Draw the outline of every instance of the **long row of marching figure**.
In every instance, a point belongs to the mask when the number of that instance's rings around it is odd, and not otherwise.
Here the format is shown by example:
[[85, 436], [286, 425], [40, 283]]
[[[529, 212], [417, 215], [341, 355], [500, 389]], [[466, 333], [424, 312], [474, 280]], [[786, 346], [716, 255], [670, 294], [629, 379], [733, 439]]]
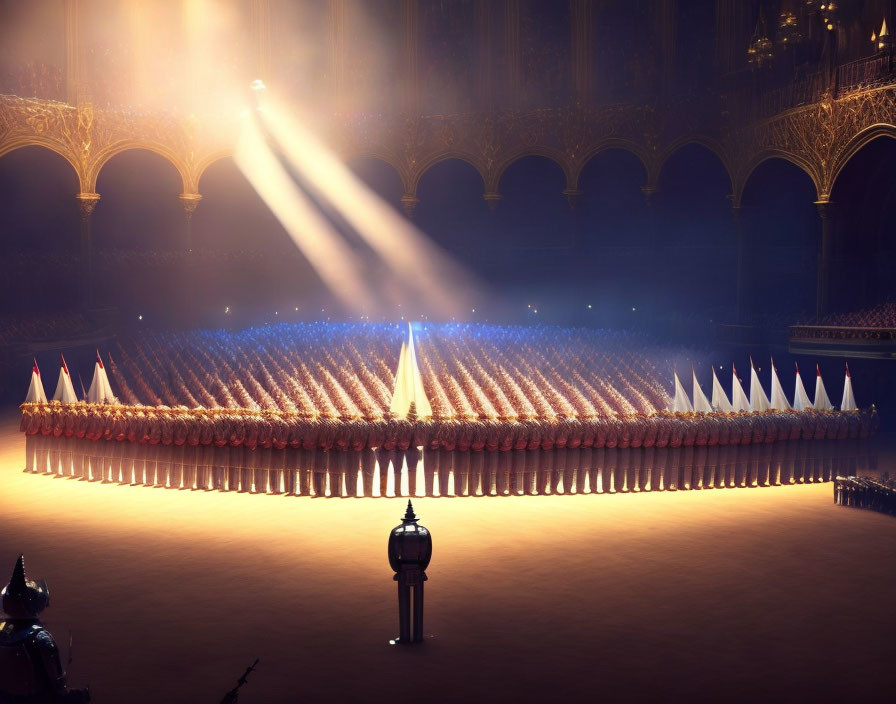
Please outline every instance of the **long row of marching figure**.
[[323, 497], [444, 496], [605, 493], [763, 486], [826, 481], [837, 475], [875, 469], [875, 460], [863, 441], [786, 442], [769, 445], [624, 450], [612, 449], [520, 450], [506, 453], [456, 452], [411, 448], [406, 451], [365, 449], [357, 451], [284, 450], [191, 446], [145, 446], [105, 441], [92, 442], [68, 438], [28, 436], [25, 471], [87, 481], [182, 489], [230, 491]]
[[825, 440], [866, 437], [873, 433], [879, 420], [875, 411], [833, 412], [829, 411], [717, 413], [700, 414], [663, 412], [650, 416], [567, 418], [522, 421], [402, 419], [373, 421], [306, 418], [294, 414], [228, 409], [192, 409], [53, 402], [42, 404], [23, 404], [20, 428], [26, 435], [61, 436], [92, 440], [104, 439], [147, 445], [219, 446], [285, 449], [402, 449], [420, 445], [428, 449], [469, 450], [559, 449], [581, 447], [616, 448], [702, 446], [760, 444], [788, 440]]
[[[784, 392], [773, 361], [771, 365], [770, 381], [771, 397], [767, 396], [760, 382], [756, 369], [751, 360], [749, 398], [745, 392], [735, 368], [732, 364], [732, 393], [730, 401], [713, 369], [712, 373], [712, 393], [711, 402], [705, 395], [697, 380], [696, 372], [692, 370], [693, 382], [693, 402], [688, 396], [677, 374], [673, 373], [675, 393], [672, 404], [672, 411], [704, 413], [719, 412], [728, 413], [732, 412], [801, 411], [813, 410], [828, 411], [835, 409], [827, 393], [818, 365], [816, 368], [816, 377], [814, 400], [809, 399], [797, 364], [796, 368], [793, 404], [789, 402]], [[849, 368], [847, 363], [841, 402], [839, 408], [842, 412], [857, 410]]]

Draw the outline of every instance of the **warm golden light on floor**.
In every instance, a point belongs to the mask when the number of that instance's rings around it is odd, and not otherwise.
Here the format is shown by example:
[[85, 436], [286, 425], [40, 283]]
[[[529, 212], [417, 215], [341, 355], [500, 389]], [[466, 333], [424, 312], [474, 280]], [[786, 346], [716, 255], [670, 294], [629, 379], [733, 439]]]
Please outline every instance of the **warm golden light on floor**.
[[[276, 701], [298, 685], [308, 700], [325, 701], [338, 691], [351, 700], [389, 689], [402, 698], [424, 690], [433, 702], [459, 701], [472, 684], [491, 701], [548, 700], [558, 687], [568, 701], [594, 681], [597, 666], [603, 691], [625, 693], [640, 676], [639, 692], [656, 680], [656, 701], [673, 681], [704, 691], [716, 691], [735, 663], [788, 691], [811, 691], [815, 662], [829, 662], [832, 651], [848, 673], [859, 672], [889, 647], [890, 621], [861, 618], [867, 603], [885, 603], [896, 574], [896, 563], [884, 558], [896, 540], [896, 522], [887, 516], [832, 505], [830, 482], [725, 490], [613, 493], [609, 482], [601, 493], [505, 496], [492, 477], [500, 458], [481, 453], [446, 463], [444, 471], [471, 478], [467, 490], [484, 498], [414, 498], [414, 508], [434, 537], [433, 563], [428, 571], [426, 645], [410, 669], [404, 653], [383, 646], [395, 634], [394, 583], [385, 556], [386, 535], [404, 512], [408, 497], [364, 501], [129, 486], [23, 473], [25, 443], [9, 418], [1, 429], [0, 557], [24, 552], [37, 575], [47, 578], [54, 592], [49, 625], [64, 635], [71, 628], [76, 644], [71, 676], [111, 701], [204, 701], [258, 656], [263, 667], [247, 692], [260, 701]], [[380, 492], [380, 466], [372, 472], [372, 494]], [[433, 488], [462, 489], [432, 475]], [[613, 477], [597, 473], [597, 488]], [[353, 678], [345, 678], [346, 662], [352, 663]], [[556, 673], [546, 681], [542, 673], [546, 666]], [[521, 482], [526, 494], [540, 487]]]

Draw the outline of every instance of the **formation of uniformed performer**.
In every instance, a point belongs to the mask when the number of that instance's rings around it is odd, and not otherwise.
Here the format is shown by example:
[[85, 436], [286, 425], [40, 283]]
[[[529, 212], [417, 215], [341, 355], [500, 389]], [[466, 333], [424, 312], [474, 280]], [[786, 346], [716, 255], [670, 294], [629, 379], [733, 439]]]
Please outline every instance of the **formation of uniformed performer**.
[[243, 409], [132, 406], [52, 402], [23, 404], [20, 428], [28, 437], [70, 437], [97, 441], [184, 446], [224, 446], [269, 449], [299, 448], [322, 449], [406, 448], [413, 446], [464, 451], [578, 447], [636, 448], [757, 444], [799, 439], [839, 439], [869, 437], [878, 423], [876, 409], [846, 413], [823, 411], [740, 413], [672, 413], [665, 411], [648, 416], [639, 412], [630, 416], [517, 420], [502, 422], [486, 419], [420, 419], [413, 421], [386, 416], [379, 420], [306, 417], [280, 411], [255, 411]]
[[879, 478], [875, 477], [859, 477], [855, 476], [845, 477], [837, 476], [833, 482], [834, 500], [836, 504], [870, 509], [896, 516], [896, 482], [888, 477]]
[[757, 486], [829, 481], [836, 475], [853, 475], [867, 465], [868, 449], [860, 437], [826, 444], [822, 454], [813, 440], [750, 444], [674, 445], [672, 440], [643, 447], [623, 447], [610, 435], [601, 447], [594, 443], [563, 448], [523, 447], [508, 451], [444, 449], [439, 445], [402, 448], [354, 449], [259, 446], [135, 444], [111, 441], [94, 441], [39, 435], [31, 436], [25, 471], [91, 481], [146, 485], [183, 490], [209, 490], [313, 496], [411, 496], [546, 493], [590, 493]]

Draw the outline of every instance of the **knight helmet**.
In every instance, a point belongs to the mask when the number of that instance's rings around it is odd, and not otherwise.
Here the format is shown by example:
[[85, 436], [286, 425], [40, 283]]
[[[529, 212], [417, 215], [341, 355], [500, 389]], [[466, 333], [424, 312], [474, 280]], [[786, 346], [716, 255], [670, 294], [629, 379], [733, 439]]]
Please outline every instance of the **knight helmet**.
[[8, 616], [14, 619], [35, 619], [49, 604], [49, 590], [45, 581], [35, 582], [26, 579], [24, 563], [24, 556], [20, 555], [17, 560], [9, 583], [0, 593], [2, 600], [2, 608]]

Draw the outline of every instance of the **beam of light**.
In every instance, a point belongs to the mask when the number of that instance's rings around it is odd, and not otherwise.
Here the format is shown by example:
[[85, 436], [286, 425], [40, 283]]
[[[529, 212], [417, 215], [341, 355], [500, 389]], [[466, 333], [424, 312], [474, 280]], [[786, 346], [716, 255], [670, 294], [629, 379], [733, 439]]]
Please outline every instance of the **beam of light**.
[[469, 311], [474, 288], [460, 268], [426, 238], [422, 233], [375, 194], [297, 120], [289, 118], [284, 110], [269, 102], [269, 97], [265, 96], [264, 124], [282, 149], [285, 156], [321, 198], [325, 199], [381, 259], [393, 276], [407, 288], [406, 302], [419, 302], [421, 296], [426, 305], [441, 316], [461, 318]]
[[348, 245], [317, 211], [292, 180], [264, 140], [259, 128], [247, 119], [233, 156], [237, 165], [274, 214], [325, 284], [343, 304], [353, 307], [372, 298], [360, 275], [360, 262]]

